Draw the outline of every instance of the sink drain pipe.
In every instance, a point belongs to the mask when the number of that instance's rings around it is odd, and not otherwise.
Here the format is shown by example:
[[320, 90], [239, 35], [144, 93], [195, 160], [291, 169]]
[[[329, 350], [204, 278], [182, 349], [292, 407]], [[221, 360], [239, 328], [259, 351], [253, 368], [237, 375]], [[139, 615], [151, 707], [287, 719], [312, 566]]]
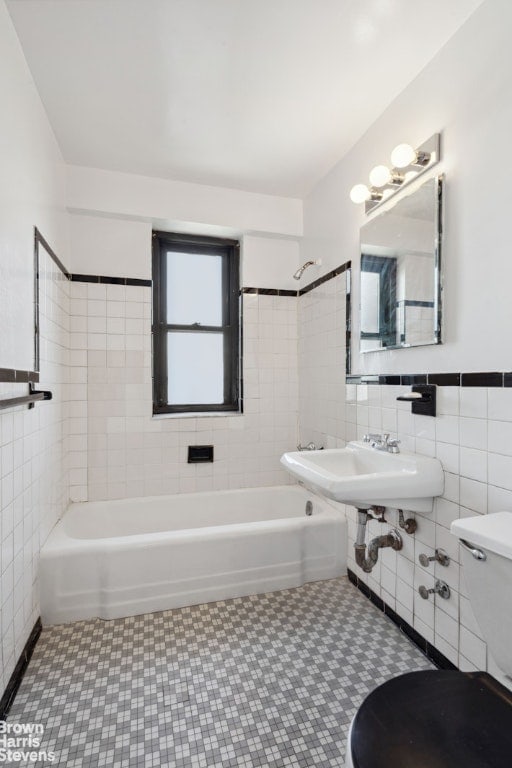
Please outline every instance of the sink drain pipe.
[[363, 571], [367, 573], [371, 572], [378, 560], [378, 555], [379, 549], [389, 547], [397, 551], [402, 548], [402, 539], [399, 532], [395, 529], [392, 529], [386, 534], [376, 537], [369, 542], [367, 551], [365, 540], [366, 527], [368, 520], [371, 516], [366, 509], [358, 509], [358, 520], [356, 540], [355, 545], [355, 559], [356, 563]]

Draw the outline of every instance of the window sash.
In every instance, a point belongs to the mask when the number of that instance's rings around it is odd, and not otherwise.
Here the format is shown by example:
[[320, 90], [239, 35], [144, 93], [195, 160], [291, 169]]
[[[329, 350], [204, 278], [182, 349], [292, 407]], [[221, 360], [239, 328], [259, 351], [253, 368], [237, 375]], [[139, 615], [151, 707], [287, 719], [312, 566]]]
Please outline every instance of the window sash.
[[[203, 237], [192, 237], [154, 232], [153, 237], [153, 414], [171, 413], [239, 411], [239, 390], [240, 370], [239, 353], [240, 345], [239, 332], [239, 245], [238, 241]], [[221, 256], [223, 265], [222, 294], [223, 301], [221, 326], [205, 326], [198, 324], [187, 324], [167, 323], [166, 287], [167, 283], [166, 266], [166, 255], [169, 250], [192, 253], [208, 253]], [[223, 333], [224, 375], [224, 403], [182, 404], [168, 404], [168, 387], [167, 334], [173, 331], [200, 333]]]

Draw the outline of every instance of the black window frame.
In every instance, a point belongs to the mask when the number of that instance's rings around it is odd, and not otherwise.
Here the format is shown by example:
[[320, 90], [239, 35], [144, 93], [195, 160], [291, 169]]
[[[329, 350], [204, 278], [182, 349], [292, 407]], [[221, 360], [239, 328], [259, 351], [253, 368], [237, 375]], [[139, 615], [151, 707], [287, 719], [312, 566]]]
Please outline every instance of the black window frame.
[[[152, 331], [153, 353], [153, 415], [170, 414], [230, 412], [241, 412], [241, 382], [240, 267], [240, 241], [230, 239], [153, 231], [153, 318]], [[224, 403], [168, 404], [167, 399], [168, 394], [167, 333], [174, 330], [184, 332], [224, 333]], [[221, 326], [204, 326], [196, 324], [167, 324], [166, 267], [166, 254], [170, 250], [188, 253], [211, 254], [222, 256], [222, 289], [223, 305]]]
[[380, 341], [383, 348], [396, 346], [397, 330], [397, 306], [396, 297], [397, 257], [384, 257], [362, 252], [360, 266], [361, 272], [371, 272], [379, 275], [379, 327], [377, 333], [359, 331], [361, 339], [370, 339]]

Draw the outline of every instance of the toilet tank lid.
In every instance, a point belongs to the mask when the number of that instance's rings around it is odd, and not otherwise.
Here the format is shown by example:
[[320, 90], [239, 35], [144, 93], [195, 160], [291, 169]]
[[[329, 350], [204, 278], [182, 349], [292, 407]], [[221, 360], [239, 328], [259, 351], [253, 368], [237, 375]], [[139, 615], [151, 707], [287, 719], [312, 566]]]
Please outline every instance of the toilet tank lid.
[[473, 517], [458, 519], [451, 523], [451, 533], [459, 538], [507, 558], [512, 559], [512, 512], [501, 511], [494, 513], [480, 515]]

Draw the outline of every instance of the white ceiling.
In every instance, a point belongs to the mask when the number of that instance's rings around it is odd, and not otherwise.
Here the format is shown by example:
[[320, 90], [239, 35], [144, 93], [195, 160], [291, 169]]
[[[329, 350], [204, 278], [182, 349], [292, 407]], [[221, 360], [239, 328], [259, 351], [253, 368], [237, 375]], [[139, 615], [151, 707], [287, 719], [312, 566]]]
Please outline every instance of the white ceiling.
[[349, 149], [400, 91], [410, 82], [483, 0], [6, 0], [29, 65], [67, 163], [301, 198]]

